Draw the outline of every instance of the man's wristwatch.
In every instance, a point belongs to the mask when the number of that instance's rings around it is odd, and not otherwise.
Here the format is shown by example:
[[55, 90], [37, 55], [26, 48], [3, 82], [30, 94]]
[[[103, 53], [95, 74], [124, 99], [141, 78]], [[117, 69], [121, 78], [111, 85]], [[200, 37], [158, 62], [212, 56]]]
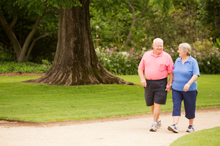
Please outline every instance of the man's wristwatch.
[[172, 86], [172, 84], [168, 84], [171, 86]]

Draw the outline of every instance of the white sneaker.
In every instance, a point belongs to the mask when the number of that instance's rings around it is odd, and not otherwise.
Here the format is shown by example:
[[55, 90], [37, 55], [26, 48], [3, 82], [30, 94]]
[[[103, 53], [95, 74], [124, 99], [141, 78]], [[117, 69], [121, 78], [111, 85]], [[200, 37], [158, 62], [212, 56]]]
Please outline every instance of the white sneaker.
[[162, 124], [160, 119], [158, 119], [157, 124], [157, 128], [160, 128]]
[[185, 131], [191, 133], [195, 131], [194, 126], [195, 125], [189, 125], [187, 130]]
[[178, 133], [178, 128], [176, 124], [172, 124], [174, 125], [168, 126], [168, 130], [174, 132], [174, 133]]
[[157, 130], [157, 123], [155, 122], [153, 122], [151, 127], [150, 130], [152, 132], [156, 132]]

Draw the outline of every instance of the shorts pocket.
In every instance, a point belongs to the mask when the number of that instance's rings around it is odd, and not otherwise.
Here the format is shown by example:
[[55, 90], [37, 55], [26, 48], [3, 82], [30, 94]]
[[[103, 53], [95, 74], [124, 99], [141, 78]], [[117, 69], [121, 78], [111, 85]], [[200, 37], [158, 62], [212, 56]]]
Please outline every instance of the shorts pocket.
[[164, 64], [160, 64], [159, 69], [158, 70], [162, 72], [162, 71], [166, 70], [166, 65]]

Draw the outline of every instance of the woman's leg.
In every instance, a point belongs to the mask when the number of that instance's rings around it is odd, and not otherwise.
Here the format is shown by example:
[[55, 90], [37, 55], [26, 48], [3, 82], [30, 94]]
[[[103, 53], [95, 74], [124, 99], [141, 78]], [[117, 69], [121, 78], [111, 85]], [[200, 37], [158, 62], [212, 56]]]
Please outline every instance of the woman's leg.
[[172, 89], [172, 93], [173, 105], [173, 114], [172, 112], [173, 120], [174, 124], [178, 124], [180, 116], [181, 116], [181, 104], [183, 99], [181, 91], [177, 91]]

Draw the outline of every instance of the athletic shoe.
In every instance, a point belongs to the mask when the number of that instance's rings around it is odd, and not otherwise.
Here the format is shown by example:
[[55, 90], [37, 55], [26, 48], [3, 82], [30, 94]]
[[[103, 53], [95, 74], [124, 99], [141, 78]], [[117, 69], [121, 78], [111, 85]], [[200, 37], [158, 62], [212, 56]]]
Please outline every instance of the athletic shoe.
[[160, 128], [162, 124], [161, 125], [161, 121], [162, 120], [158, 119], [157, 124], [157, 128]]
[[157, 123], [155, 122], [153, 122], [151, 127], [150, 130], [152, 132], [156, 132], [157, 130]]
[[187, 130], [185, 131], [191, 133], [195, 131], [194, 126], [195, 125], [189, 125]]
[[172, 124], [174, 125], [168, 126], [168, 130], [174, 132], [174, 133], [178, 133], [178, 128], [176, 124]]

